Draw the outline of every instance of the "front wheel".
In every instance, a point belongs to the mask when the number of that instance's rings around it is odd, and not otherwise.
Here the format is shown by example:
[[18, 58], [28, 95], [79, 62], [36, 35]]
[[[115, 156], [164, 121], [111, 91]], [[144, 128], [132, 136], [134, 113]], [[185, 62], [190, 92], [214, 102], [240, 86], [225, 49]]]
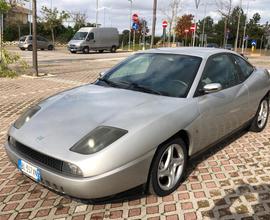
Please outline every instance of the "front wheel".
[[33, 46], [31, 45], [30, 44], [27, 48], [28, 51], [32, 51], [33, 50]]
[[258, 110], [255, 117], [254, 118], [250, 127], [250, 131], [256, 132], [260, 132], [266, 127], [268, 119], [269, 113], [269, 102], [268, 98], [265, 97], [260, 103]]
[[178, 188], [180, 184], [186, 168], [187, 162], [187, 150], [185, 142], [181, 138], [176, 138], [161, 146], [157, 152], [154, 158], [152, 163], [152, 167], [150, 172], [149, 185], [149, 192], [158, 196], [164, 196], [168, 195], [174, 191]]
[[111, 51], [110, 49], [111, 53], [116, 53], [117, 48], [115, 47], [117, 46], [112, 46]]
[[89, 54], [89, 47], [84, 47], [83, 50], [84, 55], [85, 54]]

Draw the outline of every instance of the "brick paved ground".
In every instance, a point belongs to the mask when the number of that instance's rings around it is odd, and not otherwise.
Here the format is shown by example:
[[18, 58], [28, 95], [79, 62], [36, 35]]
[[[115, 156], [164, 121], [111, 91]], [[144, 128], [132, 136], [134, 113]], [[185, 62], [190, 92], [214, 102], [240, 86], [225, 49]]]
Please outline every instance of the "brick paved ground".
[[188, 176], [180, 188], [173, 194], [163, 198], [152, 196], [145, 196], [135, 199], [118, 203], [109, 203], [98, 205], [92, 205], [58, 195], [35, 183], [19, 173], [15, 167], [9, 162], [3, 148], [8, 127], [18, 116], [27, 107], [52, 94], [94, 80], [99, 72], [116, 63], [118, 61], [107, 60], [106, 62], [92, 61], [77, 61], [72, 63], [68, 62], [43, 66], [41, 70], [56, 74], [56, 77], [37, 79], [22, 78], [14, 79], [0, 79], [0, 220], [9, 219], [86, 219], [171, 219], [224, 219], [270, 219], [270, 125], [260, 134], [253, 133], [243, 133], [238, 135], [233, 139], [219, 145], [199, 158], [191, 162]]

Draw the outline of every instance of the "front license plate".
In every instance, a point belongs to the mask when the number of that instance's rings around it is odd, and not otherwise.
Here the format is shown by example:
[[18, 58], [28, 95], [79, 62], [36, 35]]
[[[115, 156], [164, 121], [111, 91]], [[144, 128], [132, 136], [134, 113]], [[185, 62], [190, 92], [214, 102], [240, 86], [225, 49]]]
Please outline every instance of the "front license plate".
[[18, 166], [19, 170], [20, 170], [25, 174], [29, 176], [35, 180], [35, 181], [39, 182], [41, 179], [41, 173], [39, 168], [37, 168], [30, 164], [20, 159], [18, 161]]

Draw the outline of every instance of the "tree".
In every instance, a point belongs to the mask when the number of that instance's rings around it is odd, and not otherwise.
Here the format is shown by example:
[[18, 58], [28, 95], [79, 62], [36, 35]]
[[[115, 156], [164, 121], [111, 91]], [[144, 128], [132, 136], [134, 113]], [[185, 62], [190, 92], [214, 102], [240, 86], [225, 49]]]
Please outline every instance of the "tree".
[[1, 61], [2, 63], [3, 51], [3, 45], [2, 47], [3, 43], [2, 45], [3, 39], [3, 29], [2, 25], [3, 21], [3, 14], [9, 11], [10, 10], [10, 6], [8, 4], [5, 0], [0, 0], [0, 8], [1, 24], [0, 36], [1, 52]]
[[232, 9], [233, 5], [232, 4], [232, 0], [216, 0], [216, 4], [218, 9], [218, 11], [224, 19], [224, 27], [223, 38], [223, 42], [224, 48], [227, 42], [227, 31], [228, 27], [227, 26], [230, 19]]
[[64, 11], [59, 12], [57, 8], [51, 9], [47, 8], [46, 6], [42, 6], [41, 12], [42, 16], [43, 16], [41, 20], [44, 22], [44, 25], [46, 29], [51, 31], [51, 33], [53, 45], [55, 44], [55, 34], [54, 32], [55, 28], [61, 26], [64, 20], [68, 19], [70, 17], [68, 13]]
[[[208, 35], [208, 37], [212, 36], [213, 34], [214, 19], [209, 16], [208, 16], [198, 22], [198, 28], [197, 33], [199, 34], [203, 34], [203, 29], [204, 31], [204, 33]], [[204, 43], [203, 41], [202, 43]]]
[[[177, 23], [175, 29], [175, 30], [177, 37], [181, 38], [183, 39], [186, 35], [185, 31], [186, 29], [190, 30], [194, 16], [195, 15], [190, 14], [186, 14], [182, 16], [183, 17], [178, 18]], [[191, 36], [191, 32], [189, 31], [188, 35]]]
[[171, 40], [173, 26], [175, 26], [177, 22], [177, 17], [179, 12], [181, 0], [170, 0], [169, 2], [169, 6], [166, 8], [164, 8], [161, 10], [162, 12], [166, 17], [168, 24], [168, 30], [169, 34], [168, 39], [170, 44]]
[[82, 27], [86, 26], [86, 23], [87, 17], [86, 13], [82, 12], [84, 13], [78, 12], [73, 12], [69, 13], [69, 14], [72, 19], [74, 23], [74, 27], [75, 31], [79, 30]]
[[251, 19], [249, 21], [247, 25], [247, 32], [248, 36], [252, 39], [260, 39], [261, 37], [264, 33], [263, 27], [259, 24], [259, 23], [261, 19], [261, 17], [259, 13], [255, 13]]

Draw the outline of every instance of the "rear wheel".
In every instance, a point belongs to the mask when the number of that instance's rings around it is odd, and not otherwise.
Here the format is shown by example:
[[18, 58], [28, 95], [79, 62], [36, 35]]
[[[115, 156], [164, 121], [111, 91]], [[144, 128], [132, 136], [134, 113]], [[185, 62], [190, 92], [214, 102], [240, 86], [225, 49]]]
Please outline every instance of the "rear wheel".
[[250, 131], [256, 132], [260, 132], [266, 127], [268, 119], [269, 113], [269, 101], [267, 97], [265, 97], [261, 102], [259, 106], [258, 110], [255, 117], [254, 118], [250, 127]]
[[48, 48], [48, 50], [53, 50], [54, 46], [53, 48], [53, 45], [49, 45]]
[[158, 196], [164, 196], [168, 195], [174, 191], [178, 188], [180, 184], [186, 168], [187, 162], [187, 150], [185, 142], [181, 138], [176, 138], [161, 146], [155, 156], [152, 163], [152, 167], [150, 172], [149, 185], [149, 192]]
[[32, 51], [33, 49], [32, 45], [29, 45], [27, 49], [28, 51]]
[[115, 53], [117, 49], [116, 46], [112, 46], [111, 51], [110, 49], [111, 53]]
[[83, 49], [83, 53], [86, 54], [90, 53], [89, 52], [89, 47], [84, 47]]

